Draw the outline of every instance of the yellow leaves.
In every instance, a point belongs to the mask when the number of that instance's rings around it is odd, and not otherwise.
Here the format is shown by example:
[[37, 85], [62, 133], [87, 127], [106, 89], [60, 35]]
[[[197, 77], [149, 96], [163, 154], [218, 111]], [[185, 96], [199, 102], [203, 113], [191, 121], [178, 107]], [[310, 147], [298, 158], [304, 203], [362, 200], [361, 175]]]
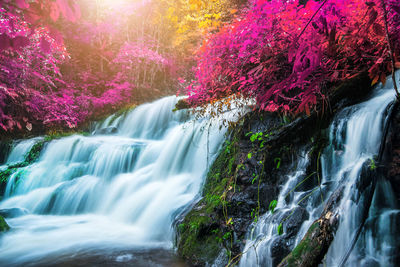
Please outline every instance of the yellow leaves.
[[188, 30], [189, 32], [189, 27], [186, 25], [180, 25], [180, 26], [177, 31], [178, 34], [183, 34], [187, 32]]
[[203, 2], [200, 0], [189, 0], [190, 9], [192, 10], [196, 10], [200, 9], [203, 5]]
[[232, 15], [237, 13], [239, 11], [236, 9], [231, 9], [230, 11], [230, 15], [231, 13]]
[[202, 40], [202, 36], [212, 31], [217, 30], [222, 26], [224, 21], [238, 11], [234, 9], [230, 0], [159, 0], [164, 2], [167, 6], [165, 10], [164, 17], [175, 32], [173, 43], [175, 48], [182, 50], [194, 51], [198, 41]]
[[174, 7], [169, 7], [167, 11], [167, 16], [172, 16], [175, 12], [176, 11]]
[[220, 19], [222, 15], [220, 11], [219, 13], [213, 14], [205, 14], [204, 17], [205, 19], [199, 22], [199, 25], [198, 25], [200, 29], [207, 29], [211, 28], [212, 29], [216, 29], [221, 26], [221, 23]]
[[371, 86], [375, 85], [379, 80], [379, 77], [381, 76], [377, 75], [376, 75], [374, 79], [372, 81]]
[[172, 16], [170, 19], [170, 21], [174, 24], [178, 24], [178, 17], [176, 16]]

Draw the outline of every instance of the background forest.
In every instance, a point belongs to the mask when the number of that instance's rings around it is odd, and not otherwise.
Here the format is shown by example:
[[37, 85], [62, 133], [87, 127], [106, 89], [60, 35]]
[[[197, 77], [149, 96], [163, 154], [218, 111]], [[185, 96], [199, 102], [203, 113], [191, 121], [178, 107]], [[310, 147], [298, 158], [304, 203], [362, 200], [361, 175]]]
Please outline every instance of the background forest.
[[2, 135], [21, 133], [40, 133], [79, 127], [120, 109], [171, 94], [187, 94], [187, 103], [194, 107], [213, 102], [219, 107], [228, 103], [219, 99], [243, 97], [256, 99], [255, 109], [291, 114], [308, 113], [318, 104], [327, 105], [329, 90], [334, 85], [368, 70], [371, 83], [385, 82], [385, 76], [400, 67], [400, 2], [396, 0], [328, 0], [322, 1], [242, 0], [114, 0], [42, 0], [3, 0], [0, 4], [0, 131]]

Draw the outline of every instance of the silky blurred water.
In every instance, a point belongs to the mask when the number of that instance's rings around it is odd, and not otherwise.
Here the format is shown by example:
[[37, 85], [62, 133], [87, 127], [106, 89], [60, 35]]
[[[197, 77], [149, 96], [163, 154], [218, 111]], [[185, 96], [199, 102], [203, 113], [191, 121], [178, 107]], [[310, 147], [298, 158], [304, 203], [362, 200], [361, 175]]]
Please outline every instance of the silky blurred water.
[[[271, 250], [275, 240], [281, 238], [277, 232], [278, 225], [286, 218], [289, 211], [302, 207], [306, 209], [308, 216], [297, 233], [292, 244], [287, 244], [293, 249], [302, 239], [314, 220], [318, 219], [326, 202], [331, 194], [341, 185], [345, 185], [344, 194], [339, 207], [341, 220], [338, 229], [322, 266], [339, 266], [347, 251], [361, 222], [365, 202], [363, 192], [359, 191], [356, 184], [359, 179], [363, 164], [378, 154], [382, 138], [382, 134], [387, 117], [387, 107], [396, 98], [392, 80], [389, 77], [385, 86], [379, 85], [367, 101], [344, 109], [335, 117], [329, 129], [329, 137], [330, 143], [321, 156], [322, 183], [321, 190], [324, 196], [322, 203], [319, 188], [315, 188], [307, 191], [295, 190], [289, 201], [285, 200], [287, 193], [305, 179], [305, 172], [308, 160], [306, 156], [300, 157], [297, 170], [288, 175], [287, 182], [281, 188], [275, 213], [268, 212], [261, 217], [258, 223], [254, 225], [247, 235], [247, 240], [240, 263], [240, 267], [255, 266], [276, 266], [279, 262], [274, 262]], [[397, 254], [396, 249], [400, 241], [400, 236], [398, 224], [400, 220], [400, 211], [397, 205], [391, 184], [380, 180], [377, 185], [366, 225], [360, 237], [345, 266], [398, 266], [396, 260]], [[300, 205], [299, 200], [310, 194]]]
[[[195, 199], [201, 188], [207, 168], [215, 157], [225, 137], [226, 128], [222, 124], [222, 120], [235, 120], [238, 115], [234, 110], [225, 113], [220, 118], [195, 120], [187, 111], [172, 111], [178, 99], [174, 97], [168, 97], [152, 103], [140, 106], [119, 118], [112, 117], [94, 126], [97, 133], [103, 128], [117, 127], [114, 134], [85, 136], [75, 135], [52, 141], [45, 146], [37, 162], [25, 168], [21, 168], [10, 177], [0, 209], [20, 208], [28, 214], [14, 218], [7, 218], [7, 222], [13, 229], [0, 237], [0, 266], [34, 266], [59, 265], [68, 266], [104, 263], [109, 266], [132, 264], [140, 266], [160, 266], [181, 265], [173, 256], [173, 221], [183, 208]], [[23, 160], [24, 156], [37, 139], [24, 141], [15, 146], [9, 157], [8, 162], [15, 162]], [[165, 259], [157, 258], [160, 253]]]

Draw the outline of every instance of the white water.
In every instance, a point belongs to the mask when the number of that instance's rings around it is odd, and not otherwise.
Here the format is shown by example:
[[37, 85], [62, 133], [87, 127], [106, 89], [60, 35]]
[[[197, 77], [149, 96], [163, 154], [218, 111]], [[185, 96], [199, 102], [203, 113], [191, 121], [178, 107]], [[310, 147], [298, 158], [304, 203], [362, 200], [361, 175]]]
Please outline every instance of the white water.
[[[360, 177], [361, 168], [365, 162], [377, 155], [380, 147], [385, 120], [387, 107], [394, 99], [393, 81], [389, 78], [385, 86], [378, 86], [369, 100], [363, 103], [347, 108], [337, 115], [330, 128], [330, 144], [321, 156], [322, 180], [323, 205], [319, 188], [303, 192], [294, 191], [287, 202], [284, 198], [287, 193], [305, 178], [304, 173], [306, 164], [304, 159], [299, 162], [297, 171], [289, 176], [287, 182], [281, 189], [275, 214], [266, 213], [248, 234], [248, 238], [240, 266], [274, 266], [280, 262], [273, 262], [271, 251], [273, 242], [285, 237], [285, 233], [280, 237], [277, 233], [277, 227], [287, 216], [288, 211], [303, 206], [309, 215], [309, 219], [304, 221], [294, 240], [293, 244], [288, 244], [291, 250], [299, 243], [314, 220], [320, 217], [324, 205], [332, 192], [340, 185], [345, 184], [345, 189], [343, 199], [340, 204], [340, 225], [325, 260], [324, 266], [338, 266], [349, 248], [352, 239], [361, 222], [364, 200], [362, 193], [356, 188], [356, 184]], [[395, 224], [399, 222], [399, 213], [390, 183], [379, 180], [375, 193], [367, 224], [345, 266], [388, 266], [396, 266], [394, 259], [396, 255], [395, 249], [400, 240]], [[298, 201], [309, 193], [313, 193], [300, 206]]]
[[31, 139], [19, 141], [14, 143], [11, 153], [8, 156], [6, 162], [7, 165], [10, 165], [24, 161], [24, 157], [30, 150], [41, 138], [33, 138]]
[[[185, 111], [171, 112], [177, 102], [177, 97], [168, 97], [153, 103], [140, 106], [125, 116], [99, 124], [95, 128], [115, 126], [119, 129], [118, 133], [111, 135], [80, 136], [76, 135], [52, 141], [42, 151], [39, 161], [15, 173], [8, 182], [4, 199], [0, 204], [0, 209], [20, 208], [29, 211], [28, 215], [6, 220], [13, 229], [0, 237], [0, 266], [6, 266], [32, 264], [43, 262], [50, 264], [45, 259], [73, 259], [76, 255], [89, 254], [102, 250], [115, 251], [113, 261], [118, 262], [133, 258], [126, 250], [135, 249], [171, 249], [173, 237], [172, 224], [177, 214], [197, 196], [204, 179], [204, 175], [224, 140], [225, 127], [220, 125], [221, 118], [209, 120], [196, 121]], [[22, 158], [26, 150], [14, 150], [10, 157]], [[235, 111], [223, 114], [225, 119], [235, 120]]]

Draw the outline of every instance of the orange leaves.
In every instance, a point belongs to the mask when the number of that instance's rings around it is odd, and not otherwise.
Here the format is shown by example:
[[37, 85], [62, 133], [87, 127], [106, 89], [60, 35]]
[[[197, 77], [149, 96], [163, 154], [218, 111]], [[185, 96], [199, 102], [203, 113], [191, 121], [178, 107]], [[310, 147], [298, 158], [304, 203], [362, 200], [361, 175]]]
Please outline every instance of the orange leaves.
[[371, 83], [372, 87], [373, 85], [377, 84], [378, 80], [379, 82], [379, 77], [381, 76], [377, 75], [376, 75], [372, 81]]

